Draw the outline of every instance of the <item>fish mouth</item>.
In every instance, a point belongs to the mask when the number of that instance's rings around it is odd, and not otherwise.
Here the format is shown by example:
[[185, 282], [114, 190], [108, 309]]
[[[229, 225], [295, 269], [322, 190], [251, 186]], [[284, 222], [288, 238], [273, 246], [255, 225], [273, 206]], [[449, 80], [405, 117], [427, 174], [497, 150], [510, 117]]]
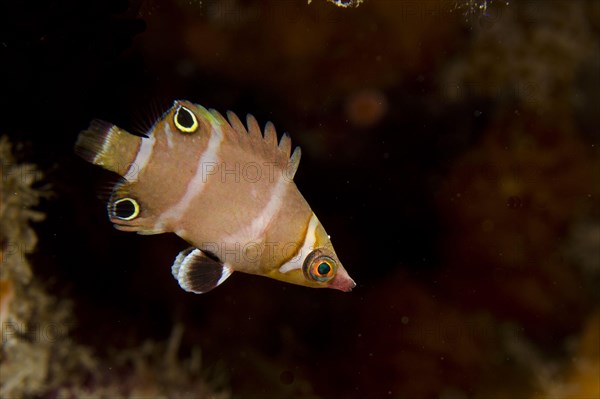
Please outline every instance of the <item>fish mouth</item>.
[[339, 275], [334, 278], [331, 283], [329, 287], [335, 289], [345, 292], [350, 292], [355, 286], [356, 288], [356, 284], [352, 278], [351, 278], [346, 274], [345, 276]]

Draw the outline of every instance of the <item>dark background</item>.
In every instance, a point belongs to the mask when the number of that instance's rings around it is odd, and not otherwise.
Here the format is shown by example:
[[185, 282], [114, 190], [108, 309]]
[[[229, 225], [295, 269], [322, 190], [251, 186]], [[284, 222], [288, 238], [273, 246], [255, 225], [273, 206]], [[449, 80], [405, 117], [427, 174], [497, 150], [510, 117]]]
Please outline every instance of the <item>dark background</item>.
[[[109, 348], [124, 348], [148, 338], [166, 340], [175, 322], [185, 326], [182, 349], [200, 345], [206, 367], [220, 367], [235, 398], [313, 397], [380, 398], [548, 397], [565, 385], [581, 382], [577, 398], [598, 398], [598, 384], [577, 366], [587, 355], [598, 368], [598, 347], [581, 347], [583, 333], [600, 334], [597, 286], [600, 273], [599, 171], [600, 5], [593, 1], [529, 1], [491, 2], [486, 10], [458, 1], [367, 0], [359, 8], [343, 9], [323, 0], [291, 0], [129, 1], [0, 2], [0, 132], [19, 144], [20, 159], [40, 165], [54, 194], [40, 206], [48, 218], [36, 227], [40, 240], [32, 264], [57, 295], [74, 299], [77, 318], [75, 338], [102, 353]], [[72, 149], [78, 133], [97, 117], [134, 131], [168, 108], [174, 99], [186, 99], [223, 112], [252, 113], [262, 125], [269, 120], [304, 150], [296, 183], [331, 235], [338, 255], [358, 285], [351, 293], [303, 288], [240, 273], [207, 295], [197, 296], [181, 291], [169, 270], [174, 258], [187, 244], [172, 235], [142, 236], [115, 231], [105, 217], [105, 205], [95, 195], [113, 176], [75, 157]]]

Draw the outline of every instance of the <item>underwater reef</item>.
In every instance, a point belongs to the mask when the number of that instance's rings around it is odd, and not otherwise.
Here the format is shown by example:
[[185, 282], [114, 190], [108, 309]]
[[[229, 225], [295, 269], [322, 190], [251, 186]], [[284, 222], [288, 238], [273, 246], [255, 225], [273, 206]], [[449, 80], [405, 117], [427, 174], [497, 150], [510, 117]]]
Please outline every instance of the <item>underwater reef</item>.
[[7, 398], [203, 398], [226, 399], [230, 395], [224, 390], [218, 392], [212, 388], [203, 375], [201, 356], [198, 348], [184, 358], [178, 353], [183, 327], [175, 324], [168, 342], [158, 342], [147, 340], [129, 348], [108, 349], [109, 357], [98, 356], [96, 349], [76, 341], [74, 333], [77, 323], [71, 300], [52, 294], [52, 289], [38, 277], [27, 257], [36, 249], [37, 237], [34, 224], [44, 219], [44, 214], [35, 210], [42, 197], [50, 195], [48, 189], [37, 187], [43, 176], [35, 165], [16, 162], [7, 136], [0, 137], [0, 158], [2, 162], [2, 180], [0, 184], [0, 252], [0, 323], [2, 327], [2, 339], [0, 343], [0, 398]]
[[[0, 127], [17, 149], [2, 140], [0, 315], [3, 336], [0, 351], [0, 398], [121, 397], [249, 398], [592, 399], [600, 398], [600, 184], [600, 2], [584, 0], [457, 1], [366, 0], [346, 9], [326, 0], [151, 0], [147, 1], [93, 0], [86, 2], [48, 2], [33, 8], [14, 2], [0, 9], [0, 60], [9, 73], [0, 75]], [[342, 263], [358, 284], [351, 293], [327, 292], [236, 273], [215, 290], [201, 296], [183, 292], [169, 272], [173, 259], [188, 244], [170, 235], [143, 236], [115, 231], [106, 217], [105, 194], [116, 178], [76, 158], [72, 151], [77, 135], [97, 117], [142, 135], [176, 99], [186, 99], [221, 112], [252, 113], [262, 127], [269, 120], [303, 149], [296, 184], [326, 227]]]

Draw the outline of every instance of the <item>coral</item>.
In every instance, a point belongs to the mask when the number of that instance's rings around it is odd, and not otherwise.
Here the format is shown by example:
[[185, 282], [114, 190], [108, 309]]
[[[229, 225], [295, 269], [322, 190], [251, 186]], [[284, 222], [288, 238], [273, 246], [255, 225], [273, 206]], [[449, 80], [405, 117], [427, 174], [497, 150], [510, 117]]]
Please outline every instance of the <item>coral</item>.
[[[365, 0], [326, 0], [329, 2], [334, 4], [339, 7], [345, 8], [352, 7], [358, 7]], [[309, 4], [313, 1], [312, 0], [308, 0], [308, 4]]]
[[572, 326], [583, 310], [586, 297], [582, 296], [579, 269], [563, 260], [560, 245], [570, 224], [582, 214], [592, 201], [589, 188], [593, 186], [592, 161], [586, 148], [569, 128], [546, 127], [540, 122], [522, 123], [517, 120], [491, 128], [485, 134], [477, 148], [463, 157], [451, 168], [438, 196], [440, 210], [446, 226], [446, 260], [452, 265], [453, 273], [443, 280], [454, 288], [467, 287], [482, 278], [486, 283], [486, 290], [463, 290], [463, 300], [470, 303], [475, 296], [478, 306], [488, 306], [500, 315], [507, 316], [506, 309], [514, 309], [510, 316], [524, 323], [551, 325], [559, 330]]
[[545, 399], [560, 398], [569, 399], [592, 398], [600, 397], [600, 312], [590, 315], [577, 339], [577, 344], [570, 354], [570, 360], [564, 367], [551, 361], [539, 361], [537, 365], [538, 394], [532, 395], [532, 399]]
[[[520, 333], [503, 339], [508, 355], [528, 374], [530, 392], [538, 392], [535, 398], [566, 397], [597, 397], [597, 353], [598, 331], [597, 304], [599, 231], [597, 214], [598, 180], [598, 161], [584, 124], [577, 122], [578, 96], [582, 78], [589, 91], [595, 81], [586, 74], [590, 64], [598, 63], [597, 13], [592, 12], [593, 2], [516, 2], [498, 13], [484, 26], [474, 27], [471, 41], [463, 54], [451, 61], [441, 77], [444, 99], [471, 107], [492, 105], [489, 114], [473, 146], [458, 158], [448, 170], [436, 196], [438, 210], [443, 226], [443, 261], [446, 268], [439, 281], [443, 291], [467, 310], [486, 310], [498, 323], [503, 320], [514, 324]], [[569, 344], [573, 337], [581, 337], [581, 348], [573, 350]]]
[[[4, 326], [5, 318], [9, 311], [10, 304], [14, 295], [13, 286], [11, 280], [7, 279], [1, 279], [0, 282], [0, 326]], [[0, 248], [0, 258], [4, 257], [4, 252]]]
[[108, 360], [101, 361], [89, 357], [82, 365], [88, 368], [90, 375], [85, 381], [78, 381], [77, 385], [69, 381], [56, 389], [55, 394], [58, 398], [137, 398], [141, 397], [156, 398], [192, 399], [200, 398], [221, 399], [230, 398], [226, 391], [217, 392], [206, 382], [206, 378], [202, 370], [201, 354], [199, 348], [194, 348], [188, 359], [181, 359], [178, 354], [183, 328], [182, 324], [175, 324], [168, 342], [158, 342], [146, 339], [141, 345], [123, 350], [112, 349]]
[[[494, 101], [490, 119], [473, 148], [467, 152], [450, 168], [437, 196], [440, 213], [446, 228], [445, 258], [452, 266], [452, 288], [457, 289], [484, 281], [487, 289], [464, 290], [463, 299], [470, 303], [475, 296], [479, 305], [488, 306], [500, 316], [513, 318], [531, 327], [537, 324], [539, 338], [545, 334], [538, 325], [543, 324], [564, 335], [588, 310], [592, 290], [581, 290], [582, 271], [595, 267], [587, 260], [575, 260], [592, 253], [594, 228], [590, 226], [590, 207], [598, 193], [593, 184], [598, 171], [592, 152], [582, 139], [585, 135], [574, 119], [576, 81], [582, 68], [600, 52], [590, 2], [557, 1], [549, 3], [534, 1], [509, 5], [496, 15], [493, 23], [474, 32], [464, 54], [451, 62], [442, 74], [442, 85], [456, 90], [443, 90], [447, 100], [465, 102], [484, 99]], [[582, 245], [587, 248], [576, 256]]]
[[577, 99], [574, 85], [580, 67], [590, 60], [594, 60], [597, 69], [600, 47], [594, 30], [593, 9], [595, 2], [567, 1], [555, 1], [548, 5], [542, 1], [514, 2], [509, 6], [495, 9], [485, 26], [479, 29], [473, 36], [466, 53], [463, 57], [458, 57], [451, 62], [440, 80], [449, 101], [462, 101], [471, 96], [492, 98], [508, 104], [542, 113], [549, 113]]
[[[583, 280], [581, 284], [585, 292], [591, 293], [591, 297], [597, 302], [600, 302], [600, 293], [597, 289], [600, 285], [600, 258], [599, 254], [600, 244], [600, 220], [589, 214], [582, 218], [572, 223], [562, 251], [566, 259], [576, 266], [580, 269]], [[597, 193], [594, 198], [598, 197]]]
[[76, 321], [72, 313], [72, 303], [49, 294], [43, 283], [39, 281], [26, 256], [36, 249], [37, 237], [29, 222], [43, 220], [44, 214], [32, 209], [47, 192], [32, 186], [41, 179], [41, 173], [32, 165], [15, 163], [8, 140], [4, 137], [0, 139], [0, 158], [2, 162], [2, 179], [0, 189], [0, 232], [2, 261], [0, 265], [0, 315], [2, 338], [0, 345], [0, 398], [52, 397], [63, 398], [128, 398], [132, 397], [173, 398], [207, 398], [224, 399], [230, 396], [225, 392], [217, 392], [206, 382], [202, 373], [198, 349], [194, 349], [190, 358], [183, 360], [177, 355], [183, 327], [175, 324], [170, 340], [166, 343], [147, 341], [123, 350], [113, 350], [108, 358], [102, 358], [96, 354], [94, 348], [77, 343], [71, 336]]
[[63, 333], [69, 322], [69, 304], [60, 302], [46, 294], [41, 286], [33, 277], [32, 269], [25, 256], [33, 251], [37, 242], [37, 237], [29, 222], [42, 220], [45, 215], [29, 208], [37, 205], [43, 193], [33, 188], [33, 184], [40, 180], [41, 176], [34, 166], [29, 164], [15, 165], [8, 140], [3, 136], [0, 140], [0, 159], [2, 159], [2, 178], [0, 189], [0, 240], [2, 247], [2, 256], [0, 267], [1, 294], [0, 299], [2, 338], [0, 345], [0, 397], [20, 397], [42, 394], [45, 390], [48, 376], [64, 374], [63, 364], [49, 361], [57, 356], [60, 346], [55, 343], [63, 338]]
[[0, 241], [2, 245], [2, 275], [12, 275], [21, 282], [28, 282], [31, 277], [31, 269], [27, 263], [21, 267], [13, 266], [13, 263], [8, 263], [9, 260], [17, 261], [21, 259], [23, 255], [32, 251], [36, 244], [37, 238], [33, 230], [29, 225], [29, 221], [41, 221], [45, 217], [42, 213], [29, 209], [38, 204], [42, 193], [30, 187], [41, 178], [40, 173], [32, 164], [15, 165], [11, 152], [11, 147], [6, 137], [0, 137], [0, 170], [2, 178], [0, 182]]
[[[454, 5], [455, 9], [463, 12], [465, 16], [482, 15], [484, 16], [487, 15], [489, 8], [494, 4], [493, 0], [464, 0], [460, 1], [456, 1]], [[505, 5], [507, 5], [510, 3], [506, 0]]]

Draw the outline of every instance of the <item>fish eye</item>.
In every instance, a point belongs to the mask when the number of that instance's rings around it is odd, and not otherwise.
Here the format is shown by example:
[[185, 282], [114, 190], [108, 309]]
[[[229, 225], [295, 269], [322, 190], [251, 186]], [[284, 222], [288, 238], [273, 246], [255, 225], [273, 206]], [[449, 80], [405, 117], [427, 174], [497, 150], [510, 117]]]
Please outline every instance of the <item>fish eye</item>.
[[314, 281], [325, 282], [333, 278], [335, 275], [337, 268], [335, 260], [328, 256], [323, 254], [318, 250], [316, 250], [307, 257], [303, 266], [303, 271], [306, 278]]
[[198, 126], [198, 122], [196, 116], [189, 109], [182, 106], [179, 106], [176, 111], [174, 117], [174, 123], [177, 128], [182, 132], [187, 133], [192, 133], [197, 130]]
[[113, 203], [113, 214], [116, 218], [127, 221], [131, 220], [135, 218], [139, 215], [140, 210], [139, 205], [135, 199], [129, 198], [123, 198], [118, 200]]

